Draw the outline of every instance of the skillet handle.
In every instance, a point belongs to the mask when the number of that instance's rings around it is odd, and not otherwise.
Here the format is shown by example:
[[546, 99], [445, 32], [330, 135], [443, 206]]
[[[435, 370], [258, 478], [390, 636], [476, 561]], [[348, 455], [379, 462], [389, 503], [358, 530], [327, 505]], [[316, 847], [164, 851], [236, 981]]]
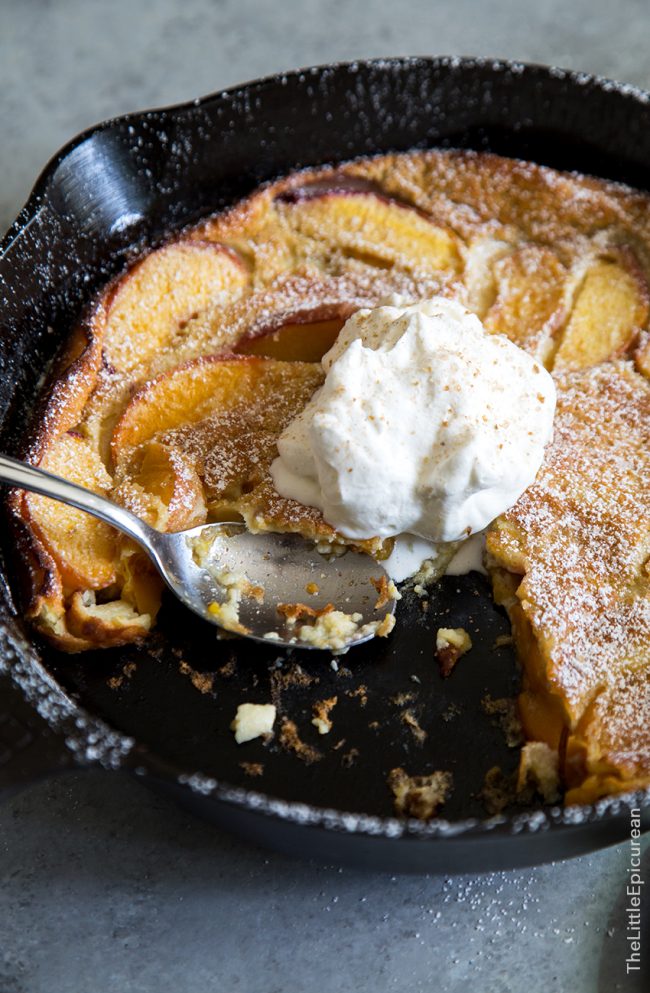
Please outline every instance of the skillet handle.
[[78, 768], [73, 752], [67, 747], [63, 735], [54, 732], [33, 706], [29, 703], [9, 673], [0, 666], [0, 801], [21, 789], [51, 774]]

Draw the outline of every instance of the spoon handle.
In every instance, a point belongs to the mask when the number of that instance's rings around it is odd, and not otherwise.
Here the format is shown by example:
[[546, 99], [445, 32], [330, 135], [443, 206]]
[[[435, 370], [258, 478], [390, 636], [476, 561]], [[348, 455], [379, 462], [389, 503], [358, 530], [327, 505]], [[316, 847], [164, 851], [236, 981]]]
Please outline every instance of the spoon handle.
[[16, 486], [56, 500], [86, 512], [115, 527], [135, 540], [149, 551], [155, 532], [144, 522], [124, 508], [105, 498], [83, 487], [77, 485], [63, 478], [4, 455], [0, 455], [0, 482]]

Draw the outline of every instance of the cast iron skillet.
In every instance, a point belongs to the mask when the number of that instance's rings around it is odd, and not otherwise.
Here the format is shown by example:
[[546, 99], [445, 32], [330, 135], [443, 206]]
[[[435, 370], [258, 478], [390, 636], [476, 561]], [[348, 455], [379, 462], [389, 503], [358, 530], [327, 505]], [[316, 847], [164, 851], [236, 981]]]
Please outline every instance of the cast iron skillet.
[[[629, 833], [629, 807], [640, 806], [650, 825], [650, 795], [604, 801], [592, 808], [516, 810], [488, 820], [476, 795], [489, 765], [512, 771], [517, 758], [480, 704], [487, 691], [494, 699], [516, 693], [518, 674], [511, 651], [493, 648], [496, 636], [509, 630], [505, 617], [492, 605], [485, 579], [477, 575], [445, 580], [424, 608], [416, 596], [403, 601], [395, 634], [352, 651], [334, 672], [328, 654], [286, 654], [242, 640], [216, 641], [215, 632], [170, 600], [165, 603], [157, 635], [149, 646], [65, 658], [37, 640], [24, 627], [14, 599], [14, 580], [20, 569], [7, 545], [0, 575], [0, 787], [7, 791], [48, 772], [92, 764], [136, 774], [232, 832], [287, 852], [399, 871], [465, 871], [513, 867], [567, 857], [621, 840]], [[498, 62], [441, 58], [385, 60], [316, 68], [259, 81], [182, 106], [120, 118], [92, 129], [71, 142], [48, 166], [1, 248], [0, 450], [20, 455], [27, 417], [57, 346], [89, 297], [147, 245], [155, 245], [171, 231], [227, 205], [265, 181], [294, 168], [386, 151], [428, 146], [486, 149], [567, 169], [576, 169], [650, 189], [650, 97], [632, 88], [558, 70]], [[397, 766], [414, 775], [440, 767], [454, 772], [455, 789], [441, 819], [425, 824], [395, 820], [385, 775]], [[239, 702], [268, 700], [271, 694], [321, 758], [309, 764], [278, 743], [236, 746], [228, 726]], [[439, 625], [468, 627], [476, 647], [447, 681], [440, 678], [432, 655], [435, 631]], [[331, 734], [320, 737], [310, 723], [314, 701], [337, 695]], [[408, 710], [427, 734], [421, 743], [403, 717]], [[208, 675], [209, 693], [196, 689], [189, 670]], [[254, 778], [240, 763], [263, 763], [263, 774]]]

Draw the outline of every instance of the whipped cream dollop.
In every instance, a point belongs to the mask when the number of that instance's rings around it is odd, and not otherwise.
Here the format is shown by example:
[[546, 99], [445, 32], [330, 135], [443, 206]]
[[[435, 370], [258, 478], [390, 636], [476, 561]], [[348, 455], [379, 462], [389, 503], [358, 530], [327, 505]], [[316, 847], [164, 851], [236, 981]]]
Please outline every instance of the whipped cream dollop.
[[556, 397], [553, 379], [536, 360], [505, 337], [486, 333], [480, 320], [457, 302], [440, 297], [409, 305], [394, 297], [388, 305], [358, 311], [347, 321], [330, 351], [322, 358], [326, 380], [302, 412], [287, 427], [278, 440], [279, 457], [270, 468], [278, 493], [320, 509], [326, 521], [347, 537], [359, 539], [409, 534], [434, 542], [456, 541], [480, 530], [515, 503], [536, 476], [552, 433]]

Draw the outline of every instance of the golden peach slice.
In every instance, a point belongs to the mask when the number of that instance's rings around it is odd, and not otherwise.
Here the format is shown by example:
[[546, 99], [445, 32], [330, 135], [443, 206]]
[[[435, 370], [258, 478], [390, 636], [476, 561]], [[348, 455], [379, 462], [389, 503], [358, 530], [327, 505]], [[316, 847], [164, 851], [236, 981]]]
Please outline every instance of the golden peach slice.
[[[344, 320], [361, 307], [373, 307], [393, 292], [412, 300], [457, 292], [454, 274], [438, 272], [410, 273], [402, 269], [371, 268], [358, 263], [347, 263], [342, 273], [327, 273], [312, 263], [303, 262], [289, 273], [285, 273], [263, 288], [244, 295], [227, 307], [213, 305], [186, 326], [181, 336], [174, 340], [174, 347], [153, 357], [148, 364], [147, 380], [198, 358], [233, 351], [249, 354], [248, 343], [261, 336], [275, 333], [286, 325], [295, 325], [295, 348], [282, 339], [274, 349], [272, 357], [284, 360], [311, 360], [323, 346], [302, 339], [300, 331], [309, 336], [315, 323]], [[118, 390], [107, 373], [102, 371], [96, 393], [88, 405], [89, 415], [86, 422], [95, 437], [99, 431], [103, 438], [109, 421], [119, 407]], [[98, 396], [105, 379], [105, 397]], [[253, 345], [249, 352], [255, 355], [258, 345]]]
[[119, 576], [121, 587], [121, 599], [132, 606], [138, 614], [147, 615], [153, 620], [156, 616], [160, 607], [164, 583], [149, 558], [138, 545], [128, 540], [124, 540], [120, 549]]
[[74, 328], [55, 371], [56, 381], [53, 392], [48, 399], [55, 416], [54, 420], [50, 417], [46, 425], [50, 435], [70, 430], [77, 422], [85, 404], [93, 389], [102, 363], [102, 346], [106, 312], [105, 305], [101, 301], [91, 309]]
[[135, 463], [129, 467], [129, 476], [117, 485], [112, 497], [158, 530], [179, 531], [191, 528], [205, 522], [207, 515], [202, 485], [196, 472], [178, 451], [152, 440], [139, 449]]
[[[364, 303], [366, 298], [374, 293], [373, 299], [377, 299], [389, 292], [385, 287], [388, 281], [381, 278], [381, 287], [366, 278], [363, 284], [364, 297], [360, 297], [359, 283], [350, 278], [328, 277], [308, 266], [303, 267], [274, 281], [270, 287], [243, 296], [228, 307], [211, 307], [203, 314], [189, 323], [181, 339], [175, 343], [174, 350], [156, 357], [150, 364], [152, 372], [148, 379], [200, 357], [233, 351], [244, 354], [266, 354], [252, 344], [254, 339], [273, 334], [287, 324], [298, 325], [309, 335], [313, 324], [328, 321], [343, 321]], [[270, 357], [286, 358], [278, 353], [285, 350], [281, 342]], [[386, 273], [381, 270], [377, 275], [385, 277]]]
[[495, 271], [495, 264], [507, 256], [512, 254], [515, 249], [513, 245], [505, 241], [487, 236], [475, 239], [465, 248], [464, 259], [463, 282], [466, 292], [466, 306], [482, 320], [495, 302], [497, 294], [497, 281]]
[[182, 242], [166, 246], [148, 255], [138, 263], [119, 281], [109, 301], [104, 336], [104, 354], [109, 365], [120, 372], [129, 372], [167, 346], [185, 324], [217, 300], [231, 301], [239, 297], [249, 280], [249, 274], [243, 263], [232, 251], [213, 243]]
[[461, 264], [458, 242], [452, 232], [435, 224], [432, 220], [413, 208], [369, 192], [338, 192], [334, 191], [291, 202], [276, 201], [276, 209], [290, 230], [314, 242], [314, 250], [339, 250], [345, 257], [356, 259], [372, 266], [389, 267], [396, 265], [407, 270], [460, 270]]
[[323, 356], [333, 345], [344, 323], [344, 318], [318, 321], [290, 321], [276, 329], [264, 330], [253, 337], [244, 339], [235, 347], [235, 352], [239, 354], [257, 355], [284, 361], [319, 362]]
[[193, 233], [199, 238], [229, 246], [249, 266], [256, 290], [260, 288], [294, 267], [297, 259], [295, 240], [285, 226], [281, 224], [274, 206], [274, 198], [271, 188], [254, 194], [226, 213], [210, 219]]
[[571, 313], [555, 356], [553, 366], [554, 371], [572, 371], [592, 366], [620, 355], [632, 342], [648, 321], [649, 305], [648, 286], [631, 252], [621, 251], [616, 258], [601, 258], [594, 260], [587, 270], [577, 292]]
[[484, 325], [489, 332], [503, 334], [546, 364], [551, 353], [553, 336], [564, 320], [563, 296], [566, 278], [566, 269], [552, 251], [542, 246], [526, 245], [517, 251], [496, 261], [493, 268], [496, 287], [496, 298], [484, 318]]
[[[231, 307], [202, 315], [201, 319], [189, 323], [187, 332], [172, 352], [162, 353], [151, 360], [151, 379], [199, 357], [227, 350], [237, 354], [263, 356], [285, 361], [317, 362], [332, 345], [343, 323], [365, 300], [339, 301], [336, 296], [353, 293], [348, 281], [335, 280], [306, 282], [305, 277], [298, 277], [268, 291], [247, 296]], [[104, 368], [100, 372], [94, 393], [86, 405], [85, 416], [78, 429], [100, 454], [105, 464], [110, 464], [110, 445], [115, 427], [132, 396], [133, 386], [129, 379]], [[115, 498], [137, 512], [123, 491]], [[387, 292], [378, 287], [376, 295], [379, 299]], [[296, 302], [304, 302], [304, 309], [295, 310]], [[154, 520], [145, 513], [143, 517], [153, 524]]]
[[[168, 431], [202, 421], [214, 414], [233, 408], [243, 412], [260, 406], [260, 399], [279, 392], [283, 383], [290, 386], [292, 378], [301, 374], [302, 363], [284, 363], [256, 356], [224, 357], [215, 356], [199, 359], [153, 380], [135, 395], [116, 425], [111, 446], [113, 459], [117, 465], [138, 446]], [[316, 366], [313, 390], [323, 375]], [[315, 368], [310, 364], [303, 364], [310, 373]]]
[[[117, 532], [111, 527], [81, 511], [37, 494], [25, 493], [24, 508], [29, 522], [39, 540], [44, 544], [59, 568], [64, 585], [70, 588], [101, 589], [113, 583], [116, 577]], [[83, 439], [73, 434], [65, 433], [49, 446], [40, 464], [41, 468], [64, 477], [101, 495], [107, 495], [112, 485], [112, 481], [99, 457]]]

